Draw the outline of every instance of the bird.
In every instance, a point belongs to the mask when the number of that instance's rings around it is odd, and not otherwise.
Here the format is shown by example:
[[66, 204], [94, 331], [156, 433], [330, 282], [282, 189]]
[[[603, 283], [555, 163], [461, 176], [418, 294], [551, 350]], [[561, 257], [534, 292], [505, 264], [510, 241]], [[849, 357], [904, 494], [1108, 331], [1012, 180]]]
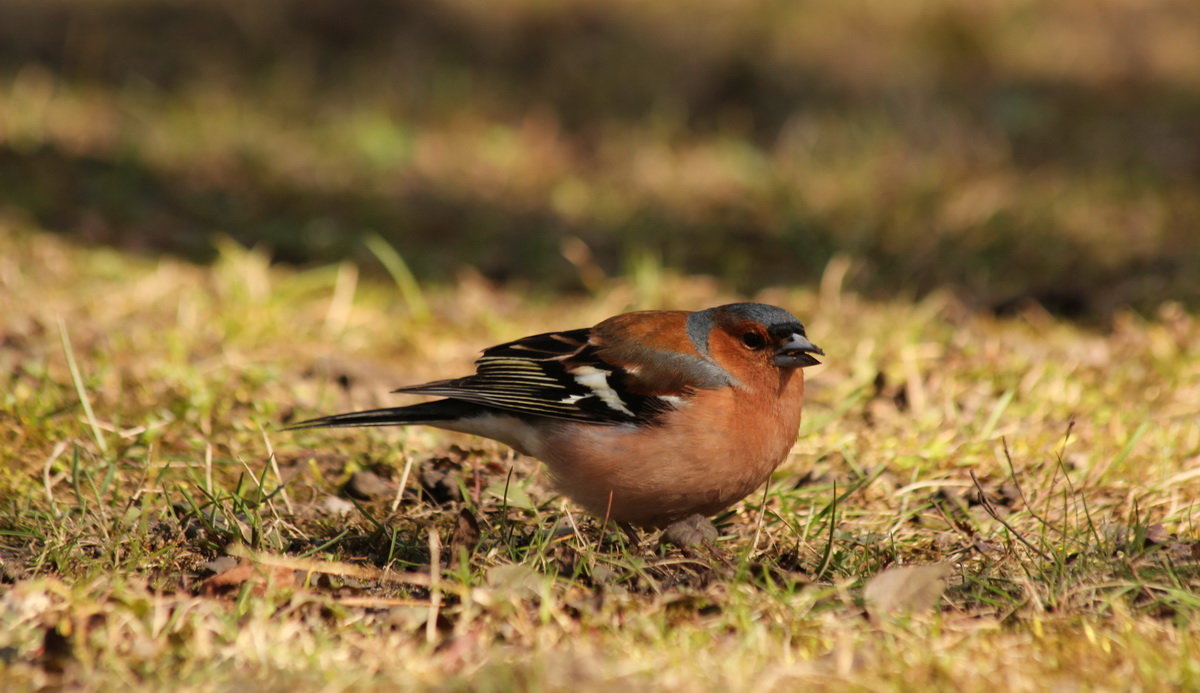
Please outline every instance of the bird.
[[554, 488], [593, 515], [622, 525], [653, 529], [699, 521], [725, 510], [761, 486], [786, 457], [797, 440], [804, 395], [804, 368], [817, 364], [824, 351], [809, 340], [804, 325], [788, 311], [772, 305], [742, 301], [696, 311], [652, 310], [621, 313], [591, 327], [532, 335], [484, 349], [472, 375], [399, 388], [394, 393], [440, 397], [436, 401], [325, 416], [300, 422], [290, 428], [424, 425], [493, 439], [544, 462]]

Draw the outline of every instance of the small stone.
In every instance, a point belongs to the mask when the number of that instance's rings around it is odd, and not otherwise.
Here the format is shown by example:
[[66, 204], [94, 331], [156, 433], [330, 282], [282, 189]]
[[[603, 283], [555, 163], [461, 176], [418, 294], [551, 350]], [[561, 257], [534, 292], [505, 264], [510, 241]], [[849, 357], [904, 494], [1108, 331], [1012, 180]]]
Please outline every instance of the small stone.
[[337, 496], [329, 495], [322, 499], [318, 506], [323, 512], [333, 515], [345, 515], [354, 511], [355, 507], [353, 503], [343, 498]]
[[210, 561], [204, 563], [199, 566], [201, 570], [215, 574], [220, 574], [237, 566], [238, 560], [231, 556], [221, 556]]
[[344, 488], [345, 493], [350, 496], [362, 500], [369, 500], [385, 498], [394, 495], [396, 487], [393, 483], [370, 471], [359, 471], [352, 475]]

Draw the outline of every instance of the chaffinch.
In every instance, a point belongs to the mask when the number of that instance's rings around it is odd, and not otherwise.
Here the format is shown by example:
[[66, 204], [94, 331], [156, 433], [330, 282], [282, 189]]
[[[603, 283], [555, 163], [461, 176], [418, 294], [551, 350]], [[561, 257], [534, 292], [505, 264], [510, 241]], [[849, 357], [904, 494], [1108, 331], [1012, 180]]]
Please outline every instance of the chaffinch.
[[824, 352], [807, 338], [804, 326], [786, 310], [758, 303], [735, 303], [697, 311], [639, 311], [614, 316], [590, 328], [539, 334], [485, 349], [473, 375], [401, 388], [394, 392], [444, 397], [427, 403], [333, 415], [298, 423], [294, 428], [421, 424], [495, 439], [546, 463], [555, 487], [594, 515], [642, 527], [663, 527], [694, 515], [709, 516], [731, 506], [762, 484], [787, 455], [797, 438], [804, 391], [803, 367], [820, 363], [813, 357]]

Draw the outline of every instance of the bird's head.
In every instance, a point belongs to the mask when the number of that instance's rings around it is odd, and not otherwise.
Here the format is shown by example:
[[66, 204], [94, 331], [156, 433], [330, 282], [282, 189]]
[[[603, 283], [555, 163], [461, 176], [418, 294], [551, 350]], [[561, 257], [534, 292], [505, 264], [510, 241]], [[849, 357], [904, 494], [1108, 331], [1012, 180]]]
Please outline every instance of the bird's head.
[[721, 341], [734, 344], [748, 356], [761, 355], [780, 368], [801, 368], [821, 363], [813, 355], [824, 355], [823, 350], [808, 339], [803, 324], [788, 312], [778, 307], [757, 303], [732, 303], [693, 313], [687, 319], [687, 330], [693, 342], [701, 353], [708, 354], [714, 331], [719, 332]]

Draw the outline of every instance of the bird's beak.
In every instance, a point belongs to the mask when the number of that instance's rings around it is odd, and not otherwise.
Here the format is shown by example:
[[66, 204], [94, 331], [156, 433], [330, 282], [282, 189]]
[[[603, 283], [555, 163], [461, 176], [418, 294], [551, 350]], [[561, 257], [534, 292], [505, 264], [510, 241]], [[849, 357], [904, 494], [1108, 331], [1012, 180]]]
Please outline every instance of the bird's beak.
[[824, 356], [823, 350], [811, 342], [805, 335], [798, 333], [792, 333], [777, 349], [773, 359], [776, 366], [783, 367], [802, 367], [821, 364], [812, 354]]

